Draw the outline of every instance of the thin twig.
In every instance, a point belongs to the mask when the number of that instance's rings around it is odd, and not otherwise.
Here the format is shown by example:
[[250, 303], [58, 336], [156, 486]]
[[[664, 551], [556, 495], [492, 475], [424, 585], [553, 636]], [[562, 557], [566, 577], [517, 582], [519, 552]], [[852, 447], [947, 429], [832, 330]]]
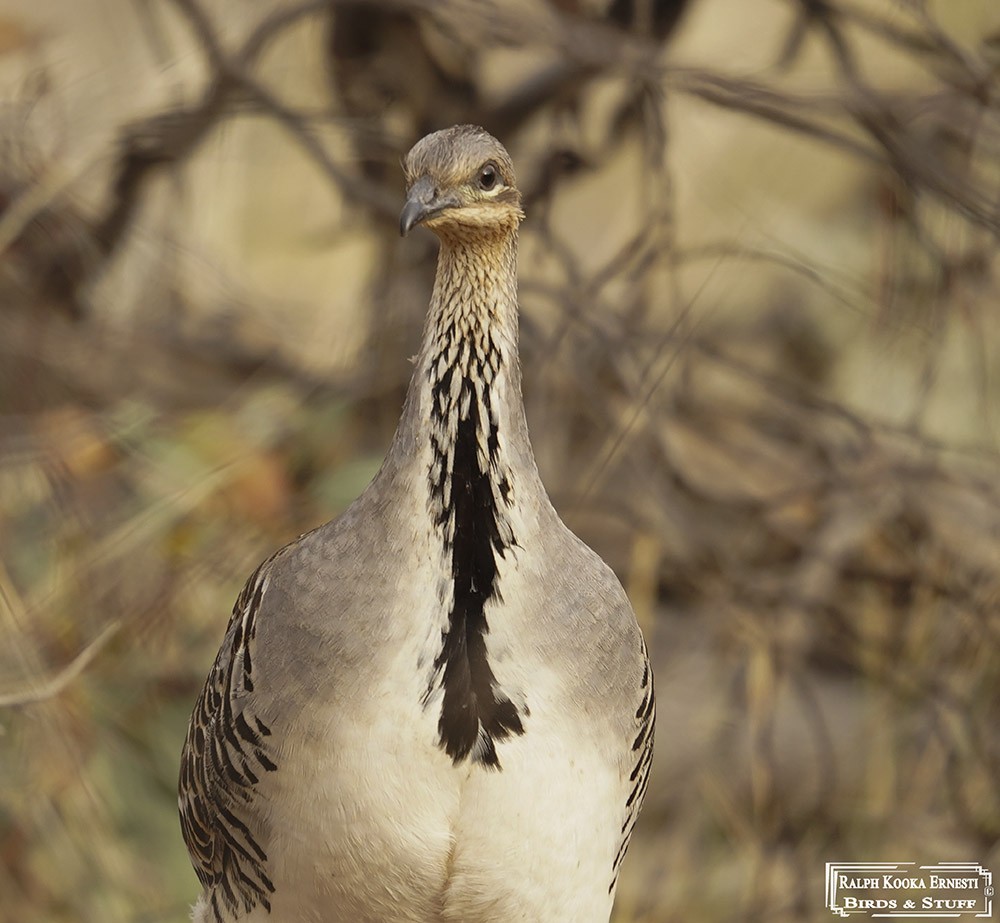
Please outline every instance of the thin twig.
[[94, 640], [88, 643], [67, 665], [54, 674], [40, 681], [32, 680], [30, 684], [31, 688], [7, 693], [0, 693], [0, 707], [17, 707], [53, 699], [65, 690], [72, 682], [76, 680], [118, 630], [120, 626], [119, 621], [112, 621], [104, 627]]

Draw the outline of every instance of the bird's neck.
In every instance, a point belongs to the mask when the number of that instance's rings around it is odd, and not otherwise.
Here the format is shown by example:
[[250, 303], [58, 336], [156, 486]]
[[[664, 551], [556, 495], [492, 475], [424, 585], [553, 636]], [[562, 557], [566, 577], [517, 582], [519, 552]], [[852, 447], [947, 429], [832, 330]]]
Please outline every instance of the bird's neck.
[[[407, 401], [409, 413], [417, 416], [415, 432], [430, 440], [434, 457], [432, 509], [437, 501], [449, 501], [450, 477], [463, 464], [475, 469], [510, 500], [515, 486], [522, 499], [541, 488], [526, 428], [518, 355], [517, 236], [513, 230], [495, 237], [461, 241], [443, 240], [421, 347]], [[516, 486], [512, 470], [519, 474]]]
[[505, 378], [512, 374], [517, 380], [516, 405], [521, 406], [518, 360], [517, 251], [516, 231], [501, 236], [470, 241], [443, 240], [439, 255], [432, 297], [424, 332], [420, 359], [430, 379], [441, 379], [446, 367], [454, 368], [465, 377], [480, 377], [489, 382], [500, 364]]
[[516, 234], [487, 240], [443, 241], [429, 314], [399, 436], [409, 458], [409, 472], [427, 499], [428, 527], [443, 556], [442, 604], [447, 619], [428, 680], [425, 702], [438, 710], [439, 745], [456, 763], [469, 759], [493, 770], [501, 766], [496, 744], [524, 731], [523, 712], [498, 684], [486, 647], [488, 603], [502, 599], [503, 561], [511, 562], [526, 544], [539, 510], [547, 505], [529, 442], [521, 393], [517, 351]]

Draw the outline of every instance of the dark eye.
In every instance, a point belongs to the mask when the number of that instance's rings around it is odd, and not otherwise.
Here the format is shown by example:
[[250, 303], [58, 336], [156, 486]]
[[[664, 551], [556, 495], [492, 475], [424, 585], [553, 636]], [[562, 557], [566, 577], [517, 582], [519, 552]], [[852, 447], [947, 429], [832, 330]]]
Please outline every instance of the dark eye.
[[485, 191], [491, 190], [497, 183], [499, 179], [499, 173], [498, 169], [494, 163], [489, 162], [481, 168], [479, 173], [478, 182], [481, 189]]

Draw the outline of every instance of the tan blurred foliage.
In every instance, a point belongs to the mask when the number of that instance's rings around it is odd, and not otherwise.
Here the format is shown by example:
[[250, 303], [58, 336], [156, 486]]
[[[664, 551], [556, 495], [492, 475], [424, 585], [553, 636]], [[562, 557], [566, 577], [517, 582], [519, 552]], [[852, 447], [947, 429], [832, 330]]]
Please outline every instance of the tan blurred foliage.
[[543, 476], [561, 513], [617, 568], [644, 622], [657, 666], [658, 749], [647, 807], [622, 875], [615, 923], [827, 920], [821, 881], [826, 860], [978, 860], [1000, 873], [1000, 458], [997, 454], [1000, 14], [993, 0], [509, 0], [142, 0], [7, 0], [0, 28], [0, 921], [183, 921], [197, 890], [175, 819], [176, 766], [187, 719], [242, 581], [267, 552], [346, 507], [376, 470], [397, 417], [429, 291], [435, 249], [421, 235], [398, 241], [399, 157], [422, 132], [461, 120], [485, 124], [511, 148], [528, 201], [521, 263], [522, 353], [529, 418]]

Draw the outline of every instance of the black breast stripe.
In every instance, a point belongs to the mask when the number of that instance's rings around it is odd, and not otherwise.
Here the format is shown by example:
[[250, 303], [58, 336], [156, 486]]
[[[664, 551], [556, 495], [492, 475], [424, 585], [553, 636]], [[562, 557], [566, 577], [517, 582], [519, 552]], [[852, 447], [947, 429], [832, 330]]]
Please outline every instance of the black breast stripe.
[[[489, 384], [500, 360], [495, 347], [487, 336], [485, 356], [475, 356], [468, 371], [434, 361], [431, 370], [442, 369], [439, 378], [431, 380], [435, 418], [432, 428], [433, 459], [429, 476], [432, 505], [450, 563], [453, 593], [447, 626], [426, 698], [440, 684], [443, 689], [442, 708], [438, 726], [440, 745], [456, 763], [468, 758], [490, 768], [501, 769], [495, 743], [525, 732], [520, 712], [498, 685], [487, 656], [486, 639], [489, 629], [484, 608], [490, 599], [500, 600], [496, 562], [516, 542], [505, 519], [505, 508], [511, 501], [511, 483], [498, 462], [499, 442], [491, 406]], [[453, 376], [462, 376], [455, 388]]]

